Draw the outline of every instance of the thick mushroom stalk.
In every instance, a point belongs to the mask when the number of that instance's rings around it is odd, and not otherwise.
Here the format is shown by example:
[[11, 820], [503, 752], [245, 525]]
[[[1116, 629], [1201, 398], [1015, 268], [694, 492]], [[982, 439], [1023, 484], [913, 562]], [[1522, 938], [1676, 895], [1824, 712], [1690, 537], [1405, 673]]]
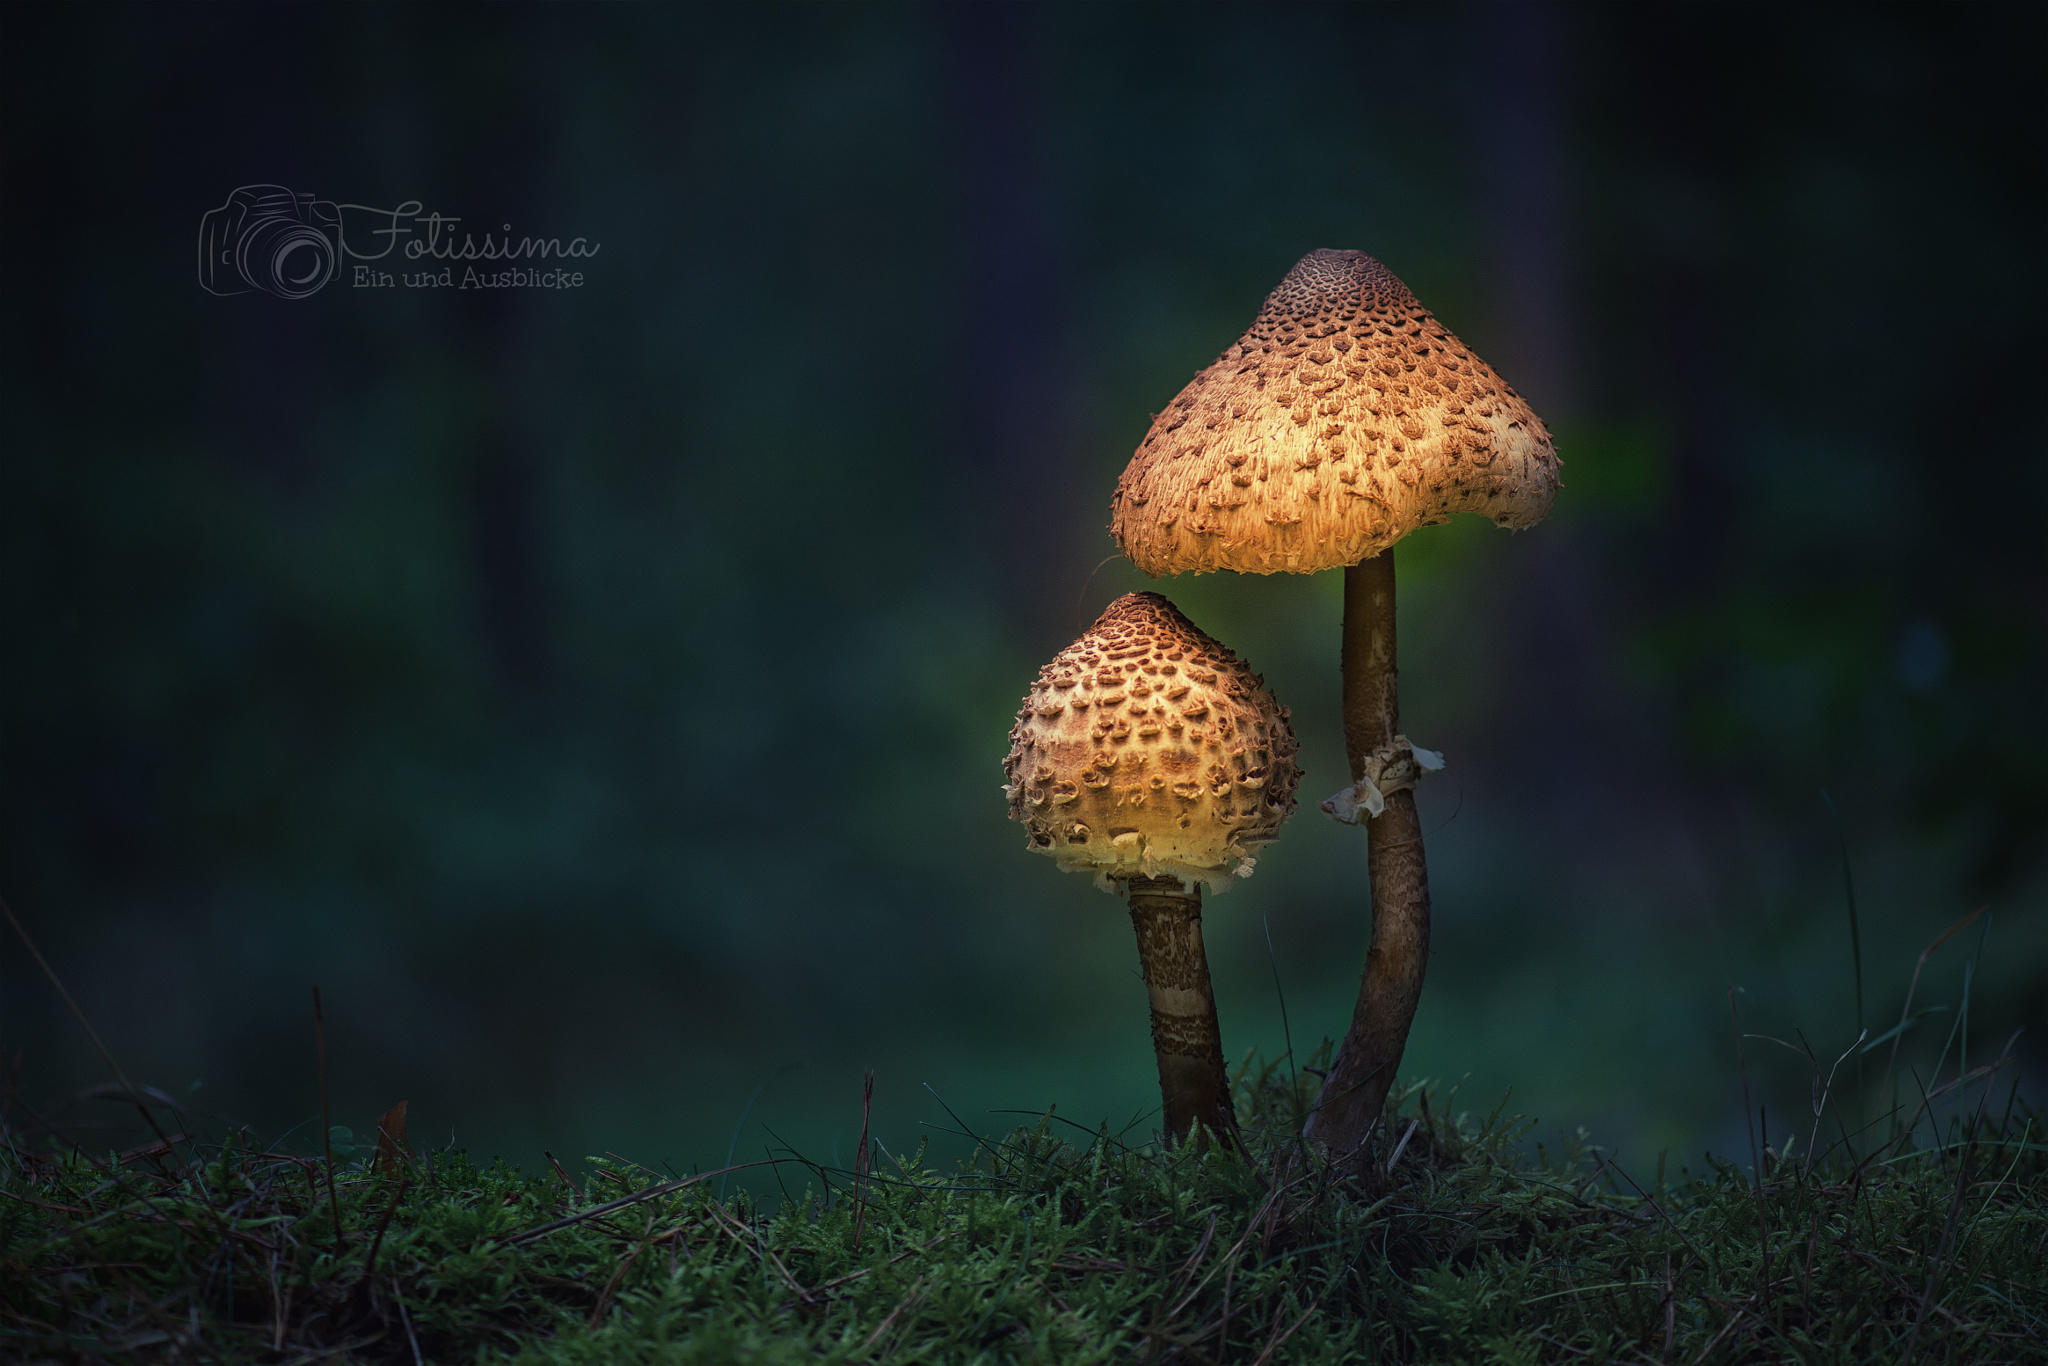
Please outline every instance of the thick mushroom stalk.
[[1129, 882], [1128, 903], [1150, 1002], [1152, 1031], [1167, 1136], [1176, 1141], [1196, 1131], [1237, 1147], [1238, 1132], [1222, 1050], [1218, 1017], [1203, 944], [1200, 885], [1187, 889], [1179, 878], [1133, 878]]
[[1005, 767], [1011, 815], [1027, 828], [1031, 848], [1127, 897], [1150, 1003], [1167, 1138], [1175, 1143], [1194, 1130], [1234, 1143], [1236, 1131], [1201, 930], [1201, 889], [1220, 892], [1252, 872], [1251, 851], [1274, 838], [1296, 804], [1296, 742], [1284, 709], [1243, 661], [1155, 593], [1132, 593], [1114, 601], [1083, 635], [1042, 669], [1020, 709]]
[[[1350, 1026], [1336, 1053], [1303, 1134], [1337, 1158], [1347, 1159], [1362, 1147], [1384, 1108], [1419, 1001], [1429, 947], [1430, 903], [1422, 833], [1412, 790], [1405, 787], [1386, 793], [1379, 815], [1359, 815], [1366, 825], [1373, 922], [1366, 963]], [[1391, 550], [1346, 569], [1342, 649], [1344, 734], [1353, 780], [1364, 779], [1368, 758], [1379, 748], [1395, 743], [1399, 732], [1397, 673], [1395, 579]]]

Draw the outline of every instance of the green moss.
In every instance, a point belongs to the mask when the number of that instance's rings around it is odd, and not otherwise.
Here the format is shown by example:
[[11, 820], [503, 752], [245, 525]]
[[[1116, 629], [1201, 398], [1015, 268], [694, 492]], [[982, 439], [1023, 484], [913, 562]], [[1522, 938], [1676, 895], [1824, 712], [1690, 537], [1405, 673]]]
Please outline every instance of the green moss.
[[610, 1159], [588, 1163], [582, 1189], [446, 1150], [414, 1157], [401, 1179], [353, 1159], [333, 1172], [343, 1234], [338, 1242], [321, 1163], [251, 1150], [242, 1139], [150, 1157], [7, 1148], [0, 1176], [0, 1359], [429, 1361], [538, 1363], [1323, 1361], [1794, 1360], [2014, 1360], [2042, 1350], [2048, 1307], [2038, 1263], [2048, 1243], [2048, 1150], [2039, 1116], [2023, 1109], [1952, 1120], [1937, 1145], [1763, 1157], [1764, 1176], [1719, 1160], [1676, 1181], [1620, 1170], [1580, 1134], [1559, 1154], [1527, 1154], [1518, 1121], [1442, 1117], [1412, 1088], [1372, 1179], [1339, 1186], [1288, 1139], [1313, 1078], [1291, 1085], [1270, 1067], [1239, 1078], [1250, 1156], [1164, 1150], [1045, 1118], [1032, 1127], [978, 1139], [972, 1160], [943, 1170], [875, 1143], [867, 1176], [779, 1158], [791, 1194], [771, 1211], [744, 1194], [720, 1201], [716, 1178], [671, 1179]]

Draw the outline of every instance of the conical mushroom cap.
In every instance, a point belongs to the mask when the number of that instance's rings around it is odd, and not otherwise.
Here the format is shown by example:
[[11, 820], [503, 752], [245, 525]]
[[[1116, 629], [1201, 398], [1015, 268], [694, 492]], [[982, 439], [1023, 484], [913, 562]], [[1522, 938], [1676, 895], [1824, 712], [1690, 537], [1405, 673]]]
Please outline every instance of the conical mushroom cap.
[[1104, 886], [1135, 876], [1175, 876], [1220, 890], [1251, 871], [1250, 850], [1273, 839], [1295, 805], [1297, 745], [1285, 709], [1232, 651], [1200, 631], [1164, 597], [1143, 591], [1118, 598], [1082, 636], [1043, 668], [1019, 712], [1005, 766], [1010, 814], [1028, 828], [1030, 848], [1052, 855], [1064, 870], [1095, 873]]
[[1545, 427], [1519, 395], [1429, 313], [1384, 265], [1363, 252], [1322, 249], [1303, 257], [1267, 299], [1249, 330], [1159, 413], [1120, 481], [1113, 501], [1112, 534], [1129, 559], [1151, 575], [1226, 569], [1249, 573], [1308, 572], [1350, 565], [1385, 550], [1412, 530], [1470, 511], [1519, 530], [1543, 519], [1560, 484], [1558, 460]]

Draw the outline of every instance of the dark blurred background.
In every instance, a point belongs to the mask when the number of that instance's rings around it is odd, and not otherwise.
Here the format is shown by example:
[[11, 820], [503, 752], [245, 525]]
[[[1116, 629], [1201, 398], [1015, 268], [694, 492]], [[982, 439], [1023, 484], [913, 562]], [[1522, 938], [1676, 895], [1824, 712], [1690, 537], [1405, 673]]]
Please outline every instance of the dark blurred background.
[[[1895, 1024], [1918, 951], [1964, 914], [1988, 910], [1927, 961], [1917, 1001], [1947, 1006], [1907, 1036], [1915, 1067], [1986, 1061], [2011, 1033], [2039, 1096], [2048, 995], [2048, 471], [2042, 438], [2043, 11], [1960, 4], [1830, 16], [1776, 8], [1528, 4], [1462, 6], [556, 8], [9, 8], [0, 18], [8, 240], [0, 516], [0, 887], [128, 1072], [213, 1115], [316, 1136], [311, 988], [323, 990], [336, 1123], [410, 1099], [414, 1136], [539, 1166], [543, 1149], [705, 1167], [781, 1144], [850, 1161], [871, 1065], [877, 1135], [902, 1150], [951, 1107], [979, 1128], [1016, 1106], [1119, 1128], [1157, 1105], [1141, 982], [1120, 904], [1027, 852], [998, 792], [1007, 729], [1035, 669], [1140, 577], [1105, 535], [1110, 489], [1155, 411], [1237, 334], [1294, 259], [1318, 245], [1369, 249], [1526, 396], [1555, 432], [1569, 484], [1547, 524], [1515, 537], [1471, 520], [1418, 533], [1399, 550], [1405, 728], [1452, 763], [1421, 791], [1437, 905], [1436, 952], [1405, 1072], [1463, 1084], [1455, 1108], [1526, 1110], [1547, 1142], [1582, 1125], [1642, 1165], [1745, 1144], [1728, 988], [1742, 987], [1743, 1026], [1835, 1057], [1859, 1027], [1845, 865], [1861, 919], [1862, 1025]], [[1276, 1057], [1343, 1029], [1366, 939], [1363, 840], [1312, 807], [1344, 781], [1335, 707], [1339, 575], [1158, 584], [1295, 708], [1311, 801], [1208, 921], [1227, 1049]], [[414, 200], [477, 231], [597, 243], [570, 291], [325, 287], [305, 299], [208, 294], [194, 276], [198, 225], [238, 186], [265, 183], [372, 207]], [[76, 1096], [108, 1071], [11, 934], [0, 941], [0, 1030], [15, 1102], [87, 1137], [119, 1116]], [[1773, 1142], [1810, 1125], [1807, 1061], [1753, 1040], [1747, 1066]]]

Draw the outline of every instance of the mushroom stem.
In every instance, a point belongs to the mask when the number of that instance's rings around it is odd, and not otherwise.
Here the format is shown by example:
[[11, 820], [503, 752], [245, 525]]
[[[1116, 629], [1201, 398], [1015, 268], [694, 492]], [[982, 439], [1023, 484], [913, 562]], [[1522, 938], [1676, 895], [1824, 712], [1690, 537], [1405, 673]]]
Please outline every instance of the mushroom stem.
[[1168, 1143], [1177, 1143], [1199, 1125], [1198, 1142], [1206, 1144], [1208, 1134], [1227, 1146], [1236, 1146], [1238, 1132], [1222, 1055], [1216, 1008], [1202, 939], [1200, 888], [1186, 889], [1178, 877], [1132, 877], [1128, 885], [1128, 903], [1150, 1001], [1152, 1028]]
[[[1304, 1134], [1340, 1162], [1357, 1154], [1379, 1119], [1400, 1060], [1419, 999], [1428, 954], [1430, 901], [1421, 829], [1412, 791], [1402, 789], [1387, 794], [1383, 813], [1366, 821], [1373, 927], [1362, 982], [1351, 1025], [1337, 1051]], [[1342, 659], [1344, 732], [1354, 782], [1365, 774], [1365, 761], [1375, 748], [1392, 741], [1399, 731], [1396, 653], [1395, 575], [1391, 549], [1346, 569]]]

